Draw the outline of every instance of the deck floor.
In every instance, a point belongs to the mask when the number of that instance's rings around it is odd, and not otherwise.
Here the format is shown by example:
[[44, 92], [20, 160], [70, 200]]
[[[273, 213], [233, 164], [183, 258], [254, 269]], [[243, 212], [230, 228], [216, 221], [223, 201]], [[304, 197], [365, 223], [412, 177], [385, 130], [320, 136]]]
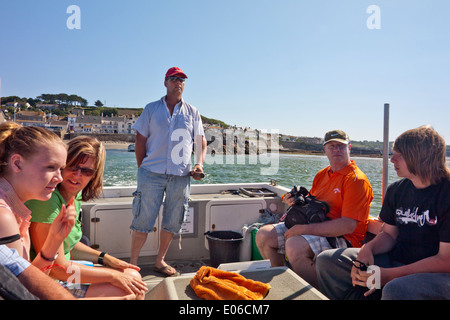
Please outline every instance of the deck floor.
[[[154, 264], [148, 264], [140, 265], [142, 278], [147, 284], [149, 291], [155, 289], [151, 294], [147, 294], [148, 299], [165, 299], [166, 290], [173, 286], [179, 299], [184, 300], [197, 300], [199, 299], [190, 288], [189, 283], [193, 276], [202, 266], [209, 265], [210, 260], [194, 261], [189, 261], [177, 260], [175, 261], [165, 261], [170, 265], [176, 269], [180, 274], [180, 276], [170, 277], [165, 277], [157, 272], [153, 271]], [[272, 288], [265, 300], [321, 300], [326, 298], [302, 279], [296, 275], [289, 269], [280, 267], [278, 268], [270, 268], [266, 270], [250, 271], [240, 271], [244, 276], [254, 280], [260, 281], [271, 284]]]
[[[169, 265], [176, 269], [180, 273], [181, 277], [183, 275], [195, 273], [203, 266], [211, 265], [209, 260], [198, 260], [192, 261], [194, 260], [189, 261], [185, 260], [175, 260], [173, 261], [166, 261]], [[140, 273], [142, 277], [144, 282], [148, 284], [149, 289], [153, 287], [166, 278], [165, 276], [160, 273], [153, 270], [155, 264], [151, 263], [149, 264], [143, 264], [138, 266], [141, 268]]]

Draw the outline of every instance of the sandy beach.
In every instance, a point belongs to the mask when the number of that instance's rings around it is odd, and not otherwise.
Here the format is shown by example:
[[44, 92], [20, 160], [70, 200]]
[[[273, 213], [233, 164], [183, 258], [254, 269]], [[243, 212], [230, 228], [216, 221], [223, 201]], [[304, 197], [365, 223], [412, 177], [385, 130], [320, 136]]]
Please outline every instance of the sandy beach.
[[132, 143], [126, 142], [102, 142], [107, 150], [110, 149], [122, 149], [127, 150], [129, 145]]
[[[120, 150], [118, 149], [128, 150], [128, 146], [132, 143], [127, 142], [115, 141], [106, 141], [108, 142], [103, 141], [102, 142], [107, 150], [109, 149], [113, 149]], [[65, 144], [66, 143], [70, 140], [64, 140]]]

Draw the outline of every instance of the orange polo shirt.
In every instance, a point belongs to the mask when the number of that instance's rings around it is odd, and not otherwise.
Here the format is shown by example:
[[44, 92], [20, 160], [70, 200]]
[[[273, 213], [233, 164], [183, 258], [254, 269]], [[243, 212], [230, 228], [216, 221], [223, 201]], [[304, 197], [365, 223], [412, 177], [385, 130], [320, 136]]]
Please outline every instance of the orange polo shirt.
[[344, 235], [345, 238], [351, 243], [353, 247], [360, 247], [365, 235], [367, 228], [371, 202], [373, 198], [373, 193], [371, 185], [367, 177], [357, 166], [352, 159], [351, 163], [343, 169], [337, 172], [333, 172], [329, 166], [318, 172], [314, 179], [310, 193], [319, 200], [327, 202], [330, 207], [330, 212], [326, 215], [331, 219], [336, 219], [342, 217], [347, 217], [359, 221], [353, 233]]

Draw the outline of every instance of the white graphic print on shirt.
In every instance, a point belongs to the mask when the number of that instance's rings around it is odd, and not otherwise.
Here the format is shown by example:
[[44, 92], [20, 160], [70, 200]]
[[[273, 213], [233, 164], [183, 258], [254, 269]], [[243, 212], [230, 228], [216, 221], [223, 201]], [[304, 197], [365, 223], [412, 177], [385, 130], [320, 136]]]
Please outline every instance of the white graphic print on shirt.
[[415, 206], [413, 210], [409, 209], [405, 210], [402, 208], [397, 209], [396, 212], [397, 221], [401, 224], [415, 223], [420, 227], [424, 227], [425, 223], [432, 226], [437, 224], [437, 216], [434, 217], [434, 219], [429, 217], [429, 210], [424, 211], [420, 214], [418, 214], [419, 208]]

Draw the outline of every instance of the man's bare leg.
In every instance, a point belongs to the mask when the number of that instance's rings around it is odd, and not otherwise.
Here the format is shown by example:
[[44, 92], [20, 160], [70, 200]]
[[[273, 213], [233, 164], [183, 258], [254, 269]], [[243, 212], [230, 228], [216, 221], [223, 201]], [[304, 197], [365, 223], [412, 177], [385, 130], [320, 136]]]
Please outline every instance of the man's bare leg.
[[273, 225], [268, 224], [260, 228], [256, 234], [255, 238], [256, 244], [260, 252], [261, 256], [265, 259], [269, 259], [272, 267], [281, 266], [285, 266], [285, 260], [283, 255], [278, 252], [278, 246], [277, 233]]
[[130, 263], [136, 265], [137, 265], [140, 252], [146, 241], [148, 234], [146, 233], [138, 232], [133, 230], [132, 233], [132, 239], [131, 250]]
[[[173, 238], [173, 234], [164, 230], [161, 230], [160, 235], [160, 244], [158, 254], [156, 258], [155, 265], [155, 267], [159, 269], [167, 266], [167, 264], [165, 261], [165, 257], [171, 242]], [[176, 269], [171, 268], [166, 270], [165, 271], [168, 275], [176, 273]]]
[[317, 275], [315, 267], [315, 261], [314, 259], [315, 255], [310, 246], [308, 242], [304, 237], [300, 236], [290, 237], [286, 242], [286, 255], [293, 270], [297, 274], [310, 284], [317, 288]]

